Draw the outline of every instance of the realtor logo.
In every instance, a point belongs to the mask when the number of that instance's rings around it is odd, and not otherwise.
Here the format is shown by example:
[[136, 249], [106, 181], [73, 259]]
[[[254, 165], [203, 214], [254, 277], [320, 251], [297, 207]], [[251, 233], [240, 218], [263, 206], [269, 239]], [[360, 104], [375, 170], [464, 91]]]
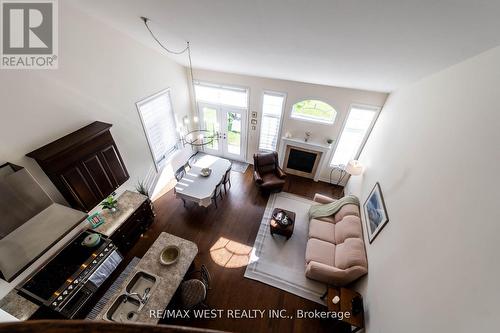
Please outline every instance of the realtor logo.
[[1, 68], [6, 69], [57, 69], [57, 4], [56, 0], [21, 1], [1, 0], [1, 19], [2, 37], [1, 44], [2, 48], [1, 55]]

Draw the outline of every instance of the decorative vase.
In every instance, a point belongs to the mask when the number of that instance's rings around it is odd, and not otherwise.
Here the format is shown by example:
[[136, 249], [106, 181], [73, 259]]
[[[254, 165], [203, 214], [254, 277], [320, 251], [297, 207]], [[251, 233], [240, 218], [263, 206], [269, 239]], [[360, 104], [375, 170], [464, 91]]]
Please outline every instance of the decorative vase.
[[110, 210], [111, 213], [113, 214], [117, 212], [117, 208], [116, 207], [112, 207]]

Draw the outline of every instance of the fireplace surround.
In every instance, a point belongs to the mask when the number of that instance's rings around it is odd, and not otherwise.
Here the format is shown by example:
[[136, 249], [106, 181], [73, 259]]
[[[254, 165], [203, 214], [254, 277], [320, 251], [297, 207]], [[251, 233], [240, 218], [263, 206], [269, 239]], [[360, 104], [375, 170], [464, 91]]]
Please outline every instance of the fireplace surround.
[[280, 151], [280, 165], [285, 172], [291, 174], [313, 179], [314, 181], [318, 181], [320, 176], [321, 170], [331, 148], [331, 145], [317, 143], [309, 141], [305, 142], [304, 140], [292, 138], [287, 138], [283, 137], [281, 140]]

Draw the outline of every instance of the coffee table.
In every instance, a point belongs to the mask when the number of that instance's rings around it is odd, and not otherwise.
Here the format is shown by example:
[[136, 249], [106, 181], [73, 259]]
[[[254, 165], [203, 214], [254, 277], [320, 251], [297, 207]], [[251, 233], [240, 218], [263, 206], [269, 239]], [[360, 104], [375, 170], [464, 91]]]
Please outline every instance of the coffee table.
[[287, 240], [292, 236], [294, 228], [296, 214], [294, 212], [279, 208], [275, 208], [272, 213], [272, 217], [273, 216], [279, 211], [284, 211], [287, 215], [287, 216], [294, 222], [285, 227], [281, 225], [271, 217], [270, 222], [270, 232], [273, 237], [275, 233], [276, 234], [284, 236]]

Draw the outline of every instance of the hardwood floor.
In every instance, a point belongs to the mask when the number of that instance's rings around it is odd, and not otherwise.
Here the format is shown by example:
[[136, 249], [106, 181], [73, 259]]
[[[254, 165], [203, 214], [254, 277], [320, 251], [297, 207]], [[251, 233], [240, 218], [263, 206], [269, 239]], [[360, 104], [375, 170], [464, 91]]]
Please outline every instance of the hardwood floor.
[[[162, 231], [196, 242], [200, 250], [194, 263], [198, 269], [202, 263], [206, 265], [212, 276], [212, 282], [207, 301], [211, 309], [244, 309], [279, 310], [284, 309], [293, 314], [297, 309], [310, 310], [323, 310], [327, 309], [320, 305], [260, 282], [244, 278], [245, 267], [231, 268], [223, 267], [214, 262], [210, 254], [210, 248], [222, 237], [252, 248], [254, 243], [269, 195], [263, 195], [254, 184], [252, 178], [252, 167], [250, 166], [244, 174], [232, 172], [231, 177], [232, 186], [216, 210], [213, 205], [206, 209], [190, 203], [184, 208], [181, 200], [174, 197], [174, 192], [170, 191], [154, 202], [157, 217], [151, 228], [126, 256], [127, 262], [134, 256], [141, 257]], [[165, 323], [239, 332], [314, 332], [331, 331], [331, 322], [315, 319], [311, 320], [297, 319], [270, 319], [266, 316], [262, 319], [241, 319], [169, 320]], [[316, 183], [311, 180], [299, 177], [289, 176], [284, 191], [310, 198], [316, 193], [320, 193], [337, 198], [342, 196], [342, 188], [320, 182]]]

